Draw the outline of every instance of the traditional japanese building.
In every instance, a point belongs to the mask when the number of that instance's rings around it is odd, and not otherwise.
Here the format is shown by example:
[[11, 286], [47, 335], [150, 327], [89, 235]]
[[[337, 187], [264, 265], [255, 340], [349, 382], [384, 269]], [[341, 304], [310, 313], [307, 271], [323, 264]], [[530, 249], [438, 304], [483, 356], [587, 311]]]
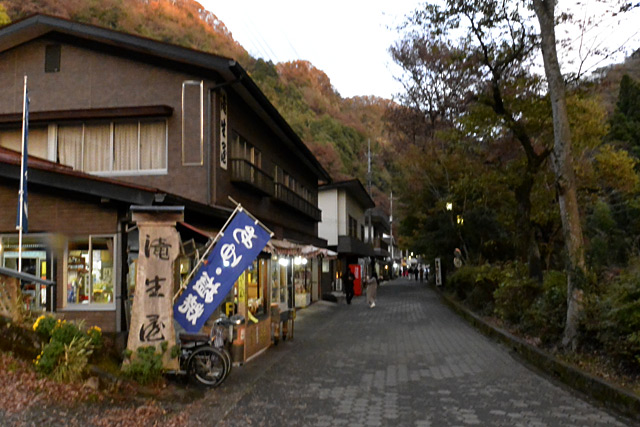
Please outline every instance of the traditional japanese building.
[[[270, 312], [275, 304], [282, 312], [295, 306], [293, 254], [313, 253], [308, 274], [304, 274], [303, 285], [313, 295], [319, 296], [320, 262], [317, 258], [327, 241], [317, 236], [321, 212], [318, 206], [318, 184], [332, 179], [243, 68], [234, 60], [137, 36], [44, 15], [36, 15], [0, 28], [0, 147], [20, 152], [23, 81], [27, 75], [30, 101], [29, 149], [30, 165], [56, 174], [55, 185], [44, 179], [31, 190], [29, 232], [24, 241], [33, 246], [25, 265], [33, 274], [55, 281], [53, 310], [71, 317], [99, 318], [107, 330], [122, 331], [127, 329], [125, 302], [135, 263], [138, 237], [129, 212], [130, 205], [185, 205], [185, 221], [178, 226], [183, 237], [183, 252], [193, 259], [219, 229], [237, 201], [275, 233], [271, 245], [238, 282], [244, 289], [235, 291], [235, 309], [249, 313], [256, 321], [247, 324], [245, 359], [263, 349], [270, 332]], [[3, 246], [1, 266], [14, 267], [15, 213], [18, 170], [12, 167], [14, 154], [4, 151], [6, 159], [2, 171], [0, 236]], [[180, 267], [187, 272], [192, 263], [184, 261]], [[294, 252], [280, 249], [293, 246]]]

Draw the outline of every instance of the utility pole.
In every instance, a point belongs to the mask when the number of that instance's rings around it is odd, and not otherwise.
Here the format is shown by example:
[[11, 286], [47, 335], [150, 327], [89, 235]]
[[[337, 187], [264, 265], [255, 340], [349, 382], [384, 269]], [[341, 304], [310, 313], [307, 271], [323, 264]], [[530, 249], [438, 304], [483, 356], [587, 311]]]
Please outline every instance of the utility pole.
[[[368, 139], [367, 167], [367, 179], [368, 191], [370, 198], [371, 196], [372, 175], [371, 170], [371, 148], [370, 139]], [[369, 242], [373, 245], [372, 226], [371, 211], [371, 207], [368, 210], [368, 238]]]
[[[395, 262], [394, 251], [394, 247], [393, 226], [393, 192], [391, 189], [390, 196], [390, 215], [389, 219], [390, 229], [390, 239], [391, 251], [391, 255], [392, 267]], [[392, 268], [392, 273], [393, 271], [393, 266]]]

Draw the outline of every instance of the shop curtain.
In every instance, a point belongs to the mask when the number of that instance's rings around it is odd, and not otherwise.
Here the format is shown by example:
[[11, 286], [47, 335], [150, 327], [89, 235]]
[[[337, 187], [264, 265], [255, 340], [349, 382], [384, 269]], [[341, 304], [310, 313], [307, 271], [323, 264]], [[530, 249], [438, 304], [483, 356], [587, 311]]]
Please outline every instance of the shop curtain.
[[109, 123], [104, 125], [85, 125], [83, 167], [85, 171], [111, 171], [111, 140], [110, 142], [111, 127]]
[[138, 122], [130, 123], [115, 124], [114, 135], [114, 170], [125, 171], [134, 170], [138, 170], [138, 158], [139, 154], [138, 145]]
[[155, 169], [164, 169], [167, 167], [166, 162], [166, 124], [163, 120], [156, 122], [140, 122], [140, 168], [144, 170]]
[[66, 126], [60, 125], [58, 128], [58, 150], [59, 162], [72, 168], [78, 170], [82, 170], [82, 147], [83, 125], [76, 125]]

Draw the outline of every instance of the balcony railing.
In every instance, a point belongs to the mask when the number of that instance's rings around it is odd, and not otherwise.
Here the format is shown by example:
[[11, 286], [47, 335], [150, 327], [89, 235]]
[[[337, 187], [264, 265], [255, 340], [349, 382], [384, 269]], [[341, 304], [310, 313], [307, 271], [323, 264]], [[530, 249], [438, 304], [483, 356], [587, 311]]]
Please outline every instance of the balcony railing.
[[376, 249], [381, 249], [387, 251], [388, 249], [388, 244], [383, 239], [379, 237], [375, 237], [373, 241], [373, 247]]
[[315, 206], [288, 188], [280, 183], [275, 183], [275, 199], [282, 202], [317, 221], [321, 221], [321, 211]]
[[273, 178], [268, 175], [263, 171], [249, 161], [242, 159], [230, 159], [231, 165], [231, 181], [237, 183], [241, 184], [250, 188], [258, 191], [265, 195], [273, 196], [274, 192], [274, 183]]

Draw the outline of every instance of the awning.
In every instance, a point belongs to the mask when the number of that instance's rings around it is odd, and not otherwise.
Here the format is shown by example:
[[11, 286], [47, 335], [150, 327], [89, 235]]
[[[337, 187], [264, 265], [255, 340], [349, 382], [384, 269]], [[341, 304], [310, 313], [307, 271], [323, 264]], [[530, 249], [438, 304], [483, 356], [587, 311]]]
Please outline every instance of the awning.
[[300, 256], [306, 258], [311, 258], [319, 256], [327, 258], [337, 257], [337, 253], [327, 249], [314, 246], [315, 245], [302, 245], [287, 240], [271, 239], [268, 243], [264, 250], [266, 252], [279, 255], [288, 256]]
[[214, 239], [217, 233], [213, 232], [211, 233], [200, 229], [192, 225], [185, 222], [180, 221], [179, 220], [178, 225], [182, 226], [198, 235], [208, 239]]

